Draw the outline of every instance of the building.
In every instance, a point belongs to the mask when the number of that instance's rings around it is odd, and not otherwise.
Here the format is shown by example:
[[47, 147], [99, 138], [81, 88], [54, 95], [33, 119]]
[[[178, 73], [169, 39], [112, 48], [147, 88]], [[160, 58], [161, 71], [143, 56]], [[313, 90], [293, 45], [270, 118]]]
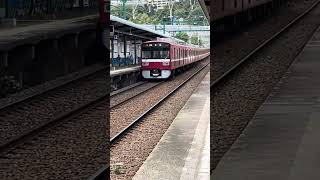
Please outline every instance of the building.
[[147, 4], [152, 4], [150, 5], [156, 6], [157, 9], [162, 9], [171, 1], [165, 0], [143, 0], [147, 2]]

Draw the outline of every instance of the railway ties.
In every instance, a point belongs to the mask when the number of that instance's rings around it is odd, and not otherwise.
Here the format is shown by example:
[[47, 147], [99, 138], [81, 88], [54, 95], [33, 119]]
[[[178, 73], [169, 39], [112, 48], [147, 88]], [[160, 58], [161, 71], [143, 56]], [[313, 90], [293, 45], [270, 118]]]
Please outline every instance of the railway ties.
[[[71, 169], [74, 173], [82, 169], [75, 164], [86, 159], [91, 167], [85, 171], [79, 172], [79, 177], [88, 177], [97, 169], [94, 167], [100, 167], [102, 162], [107, 163], [107, 158], [102, 154], [98, 155], [101, 149], [107, 149], [107, 143], [101, 140], [107, 138], [105, 131], [108, 128], [105, 113], [105, 109], [109, 107], [108, 100], [109, 96], [106, 91], [106, 86], [101, 86], [105, 81], [105, 69], [101, 69], [85, 76], [73, 80], [67, 83], [63, 83], [59, 86], [55, 86], [41, 93], [27, 98], [14, 104], [7, 106], [0, 111], [1, 117], [2, 133], [7, 136], [2, 136], [0, 150], [1, 157], [0, 162], [2, 168], [1, 179], [8, 179], [21, 177], [22, 173], [26, 176], [31, 177], [35, 175], [40, 178], [47, 179], [51, 177], [63, 177], [60, 173]], [[41, 168], [44, 165], [51, 168], [50, 172]], [[85, 151], [92, 152], [85, 156], [81, 155]], [[61, 163], [64, 161], [69, 161], [71, 158], [73, 163]], [[37, 172], [32, 167], [40, 166]], [[60, 155], [62, 160], [55, 159]], [[93, 87], [101, 87], [92, 91]], [[47, 172], [44, 174], [38, 174], [42, 172]], [[30, 161], [27, 164], [23, 161]], [[82, 145], [78, 143], [82, 141]], [[91, 147], [87, 147], [89, 143]], [[67, 173], [64, 174], [69, 177]]]
[[[270, 126], [267, 121], [262, 122], [261, 119], [265, 119], [265, 116], [256, 112], [263, 102], [271, 99], [275, 100], [275, 96], [280, 92], [273, 88], [280, 80], [279, 84], [283, 84], [289, 75], [284, 73], [295, 59], [303, 48], [305, 44], [319, 25], [319, 21], [314, 20], [318, 18], [316, 14], [319, 12], [319, 1], [315, 0], [307, 3], [297, 3], [295, 8], [299, 7], [299, 13], [292, 15], [279, 14], [273, 19], [272, 17], [264, 23], [253, 28], [235, 38], [238, 42], [242, 42], [244, 38], [248, 39], [248, 45], [247, 49], [238, 43], [239, 49], [242, 53], [235, 58], [236, 50], [229, 51], [229, 56], [226, 55], [225, 59], [230, 59], [230, 63], [218, 73], [217, 68], [210, 70], [215, 72], [215, 78], [211, 82], [211, 93], [213, 93], [211, 116], [211, 120], [213, 125], [210, 136], [218, 138], [212, 140], [211, 151], [212, 156], [211, 167], [211, 171], [214, 179], [233, 179], [224, 172], [233, 172], [241, 179], [240, 173], [235, 168], [237, 166], [225, 159], [236, 158], [228, 155], [236, 155], [232, 148], [232, 145], [236, 148], [249, 150], [239, 142], [243, 140], [252, 147], [258, 144], [252, 140], [253, 131], [262, 132], [254, 135], [261, 138], [262, 135], [274, 131], [263, 131], [255, 127], [257, 124], [252, 125], [254, 120], [255, 124], [260, 117], [260, 125]], [[268, 36], [259, 34], [265, 27], [269, 27], [267, 23], [275, 28], [266, 33]], [[255, 39], [259, 39], [260, 43], [250, 50], [250, 46]], [[256, 174], [252, 171], [243, 171], [243, 173], [250, 174]], [[284, 21], [273, 25], [275, 19]], [[276, 111], [270, 106], [267, 112]], [[246, 134], [246, 139], [242, 139], [240, 134]], [[259, 175], [255, 177], [251, 179], [260, 179]], [[230, 170], [226, 167], [230, 162]], [[231, 43], [236, 41], [230, 40], [229, 48]], [[292, 9], [287, 7], [289, 12]], [[238, 156], [246, 157], [242, 154]], [[268, 172], [265, 168], [263, 172]], [[251, 137], [248, 140], [249, 133]], [[281, 116], [278, 120], [282, 120]], [[266, 151], [270, 151], [267, 147]], [[223, 51], [222, 48], [218, 51]], [[259, 161], [264, 163], [264, 160]], [[254, 153], [259, 151], [252, 152], [249, 153]], [[284, 75], [283, 79], [280, 78]], [[259, 140], [263, 144], [265, 143]]]
[[[195, 68], [189, 70], [178, 76], [173, 80], [164, 82], [164, 83], [136, 98], [132, 101], [120, 106], [118, 110], [117, 109], [111, 110], [111, 174], [111, 178], [119, 176], [122, 176], [123, 166], [128, 167], [124, 173], [126, 174], [132, 171], [136, 171], [140, 165], [136, 165], [133, 170], [131, 164], [141, 163], [143, 159], [145, 159], [147, 155], [145, 151], [150, 148], [154, 147], [153, 142], [149, 145], [139, 142], [132, 146], [130, 142], [126, 143], [130, 139], [135, 139], [141, 137], [141, 138], [150, 133], [155, 128], [145, 129], [150, 126], [145, 124], [152, 124], [156, 127], [159, 127], [158, 130], [164, 133], [171, 121], [174, 114], [170, 113], [166, 113], [161, 109], [172, 106], [172, 103], [168, 103], [178, 95], [180, 91], [187, 91], [179, 89], [188, 89], [189, 84], [193, 81], [193, 88], [195, 88], [197, 83], [199, 83], [207, 72], [209, 68], [207, 60], [205, 60], [197, 65]], [[172, 112], [177, 112], [179, 108], [184, 105], [185, 100], [181, 100], [181, 102], [176, 102], [176, 106]], [[127, 162], [121, 163], [123, 155], [129, 153], [128, 155]], [[139, 144], [141, 148], [145, 147], [142, 151], [131, 149]], [[134, 156], [137, 152], [141, 153], [138, 158]], [[192, 91], [190, 91], [183, 96], [188, 97]], [[165, 121], [159, 122], [160, 119], [166, 116]], [[162, 111], [162, 115], [158, 116], [159, 112], [157, 111]], [[158, 137], [153, 140], [155, 141], [159, 141]], [[158, 134], [160, 133], [158, 131], [157, 133], [151, 136]], [[146, 141], [150, 141], [149, 137]], [[142, 103], [144, 99], [145, 103]], [[133, 153], [129, 155], [131, 151]], [[116, 163], [120, 161], [120, 164]], [[132, 177], [132, 172], [130, 176]]]

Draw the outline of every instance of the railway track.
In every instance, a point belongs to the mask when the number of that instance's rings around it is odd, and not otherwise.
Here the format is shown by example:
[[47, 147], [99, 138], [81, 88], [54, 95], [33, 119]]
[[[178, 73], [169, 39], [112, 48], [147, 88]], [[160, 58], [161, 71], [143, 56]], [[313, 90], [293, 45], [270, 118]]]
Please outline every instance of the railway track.
[[[102, 68], [97, 71], [63, 84], [63, 85], [54, 87], [33, 96], [30, 96], [21, 100], [3, 107], [0, 110], [1, 128], [0, 132], [1, 136], [0, 147], [0, 164], [10, 161], [12, 155], [21, 153], [21, 149], [26, 149], [26, 152], [30, 151], [34, 145], [30, 146], [34, 141], [38, 141], [46, 138], [52, 134], [60, 133], [59, 131], [53, 130], [65, 126], [76, 119], [81, 119], [84, 114], [95, 114], [94, 111], [101, 111], [101, 107], [106, 108], [108, 107], [109, 97], [105, 83], [105, 68]], [[92, 91], [93, 87], [103, 87], [101, 88], [96, 88]], [[76, 127], [78, 125], [71, 125]], [[1, 165], [4, 169], [6, 167]], [[45, 159], [43, 163], [46, 163]], [[3, 174], [5, 176], [5, 170]]]
[[244, 63], [248, 61], [255, 55], [259, 53], [268, 45], [275, 40], [281, 35], [288, 30], [295, 24], [298, 22], [316, 7], [320, 2], [320, 1], [317, 1], [310, 7], [300, 15], [294, 19], [287, 25], [281, 29], [271, 37], [265, 41], [256, 48], [253, 50], [243, 58], [241, 59], [234, 65], [220, 76], [210, 83], [210, 87], [212, 88], [217, 85], [225, 79], [231, 74], [244, 64]]
[[[210, 64], [208, 63], [206, 64], [195, 72], [193, 74], [183, 81], [177, 86], [163, 97], [155, 103], [149, 108], [132, 121], [129, 125], [124, 128], [114, 136], [112, 137], [111, 138], [110, 143], [113, 144], [117, 141], [121, 139], [121, 137], [125, 135], [128, 132], [137, 124], [143, 120], [145, 116], [146, 116], [152, 111], [162, 104], [162, 103], [176, 92], [183, 86], [191, 79], [195, 76]], [[158, 83], [157, 85], [159, 85]]]
[[[110, 139], [110, 143], [114, 145], [118, 141], [124, 136], [138, 124], [143, 121], [144, 118], [158, 107], [166, 100], [176, 92], [194, 77], [206, 68], [209, 64], [210, 63], [206, 63], [205, 65], [201, 67], [195, 72], [176, 86], [176, 87], [156, 102], [149, 108], [143, 112], [128, 125], [120, 131]], [[116, 108], [136, 98], [144, 98], [143, 94], [156, 88], [163, 84], [169, 83], [165, 81], [163, 81], [155, 83], [151, 83], [151, 86], [146, 88], [143, 90], [138, 92], [134, 95], [127, 98], [123, 101], [114, 105], [115, 106], [109, 106], [112, 108]], [[106, 177], [109, 177], [110, 171], [110, 166], [102, 166], [96, 173], [91, 176], [88, 180], [102, 180]], [[148, 83], [142, 83], [138, 85], [133, 86], [137, 87], [141, 85], [145, 85]], [[125, 92], [130, 90], [133, 88], [128, 88], [128, 90], [121, 91], [121, 93], [125, 93]]]
[[[132, 87], [121, 89], [120, 89], [121, 91], [114, 94], [110, 94], [111, 99], [112, 97], [110, 104], [110, 109], [116, 108], [133, 99], [141, 95], [146, 92], [159, 86], [165, 82], [163, 81], [160, 82], [152, 83], [143, 82], [136, 85]], [[130, 92], [131, 90], [134, 91], [133, 89], [138, 87], [140, 86], [146, 86], [141, 89], [142, 90], [137, 90], [137, 92]], [[122, 95], [125, 97], [119, 97], [116, 101], [116, 96], [120, 96]], [[129, 93], [129, 95], [124, 95], [122, 94]]]
[[88, 111], [95, 108], [95, 107], [108, 100], [109, 95], [107, 93], [106, 95], [99, 98], [95, 100], [78, 107], [73, 108], [72, 110], [58, 115], [54, 117], [49, 121], [47, 121], [19, 135], [14, 137], [8, 141], [0, 145], [0, 154], [4, 154], [7, 153], [20, 145], [24, 144], [24, 143], [33, 138], [38, 136], [41, 133], [49, 130], [60, 125], [64, 122]]
[[213, 108], [210, 110], [212, 127], [209, 133], [218, 138], [210, 140], [211, 148], [210, 147], [211, 159], [211, 174], [220, 160], [240, 135], [255, 114], [256, 111], [269, 95], [272, 89], [283, 75], [307, 42], [313, 33], [319, 26], [318, 16], [320, 9], [320, 1], [317, 0], [304, 7], [303, 2], [299, 9], [305, 9], [301, 12], [281, 29], [271, 37], [264, 41], [258, 47], [251, 51], [243, 58], [239, 58], [239, 61], [229, 69], [220, 76], [210, 83], [212, 95], [210, 106]]
[[[111, 175], [112, 179], [115, 178], [125, 179], [131, 177], [143, 161], [154, 147], [155, 143], [159, 141], [159, 137], [163, 134], [171, 123], [175, 116], [179, 111], [202, 79], [209, 70], [209, 64], [207, 60], [201, 63], [198, 67], [180, 77], [176, 77], [177, 82], [172, 86], [168, 88], [169, 83], [164, 84], [167, 87], [158, 88], [151, 94], [139, 97], [139, 99], [143, 99], [147, 101], [149, 97], [161, 93], [158, 91], [163, 91], [160, 97], [153, 100], [152, 103], [147, 103], [146, 108], [140, 108], [138, 113], [134, 115], [129, 115], [131, 118], [128, 124], [119, 128], [118, 125], [111, 125], [111, 130], [117, 126], [116, 130], [111, 131], [110, 139], [111, 147], [111, 163], [116, 165], [112, 168]], [[123, 164], [127, 167], [125, 171], [125, 175], [117, 174], [118, 163]], [[134, 111], [129, 111], [129, 113], [127, 108], [125, 114], [132, 114], [136, 112], [136, 108], [130, 108]], [[140, 100], [136, 100], [133, 104], [141, 104]], [[127, 115], [123, 115], [122, 119], [129, 119]], [[139, 155], [134, 155], [138, 152]], [[127, 160], [120, 160], [124, 158]], [[155, 130], [154, 127], [158, 127]], [[150, 142], [151, 138], [153, 142]]]
[[[104, 89], [97, 91], [97, 95], [88, 98], [84, 100], [70, 97], [70, 101], [68, 95], [89, 95], [89, 94], [84, 91], [91, 89], [90, 86], [95, 86], [104, 82], [105, 68], [94, 73], [67, 83], [61, 86], [52, 88], [47, 91], [28, 97], [22, 100], [9, 105], [5, 106], [0, 109], [0, 117], [1, 121], [0, 124], [2, 128], [0, 131], [1, 138], [0, 145], [0, 149], [6, 149], [7, 145], [23, 136], [43, 126], [48, 123], [50, 123], [59, 117], [68, 114], [68, 109], [71, 113], [76, 110], [78, 105], [85, 106], [87, 102], [95, 101], [95, 99], [104, 95], [108, 92]], [[77, 87], [82, 93], [77, 94]], [[60, 108], [54, 106], [58, 105], [65, 106]], [[78, 86], [79, 84], [84, 86], [82, 88]], [[96, 81], [97, 82], [87, 83], [90, 81]], [[54, 107], [46, 107], [50, 105]]]
[[150, 84], [149, 88], [145, 88], [144, 91], [141, 91], [134, 96], [128, 98], [120, 104], [111, 108], [110, 113], [110, 127], [111, 125], [110, 135], [111, 137], [118, 133], [120, 130], [128, 125], [136, 118], [156, 103], [163, 97], [182, 82], [184, 80], [188, 77], [196, 70], [203, 66], [203, 62], [201, 62], [191, 70], [187, 71], [181, 76], [177, 76], [174, 80], [170, 81], [165, 81], [154, 84]]

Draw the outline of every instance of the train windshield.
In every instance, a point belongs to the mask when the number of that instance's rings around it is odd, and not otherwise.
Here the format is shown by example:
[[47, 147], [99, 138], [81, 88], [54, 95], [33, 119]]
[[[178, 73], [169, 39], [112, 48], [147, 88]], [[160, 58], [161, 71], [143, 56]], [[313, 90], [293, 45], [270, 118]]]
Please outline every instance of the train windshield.
[[145, 59], [169, 59], [169, 55], [170, 45], [165, 43], [151, 43], [149, 44], [143, 44], [142, 49], [142, 58]]

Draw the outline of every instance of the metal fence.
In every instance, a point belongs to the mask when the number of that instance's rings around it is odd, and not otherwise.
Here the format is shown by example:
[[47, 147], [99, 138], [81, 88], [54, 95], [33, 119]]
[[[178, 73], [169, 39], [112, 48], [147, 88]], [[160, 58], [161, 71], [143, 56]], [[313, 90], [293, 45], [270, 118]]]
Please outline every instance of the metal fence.
[[69, 16], [75, 15], [80, 12], [83, 14], [87, 12], [90, 13], [95, 11], [98, 13], [99, 4], [99, 0], [7, 0], [7, 9], [8, 7], [7, 16], [10, 17], [14, 17], [29, 18], [31, 17], [46, 18], [50, 17]]

